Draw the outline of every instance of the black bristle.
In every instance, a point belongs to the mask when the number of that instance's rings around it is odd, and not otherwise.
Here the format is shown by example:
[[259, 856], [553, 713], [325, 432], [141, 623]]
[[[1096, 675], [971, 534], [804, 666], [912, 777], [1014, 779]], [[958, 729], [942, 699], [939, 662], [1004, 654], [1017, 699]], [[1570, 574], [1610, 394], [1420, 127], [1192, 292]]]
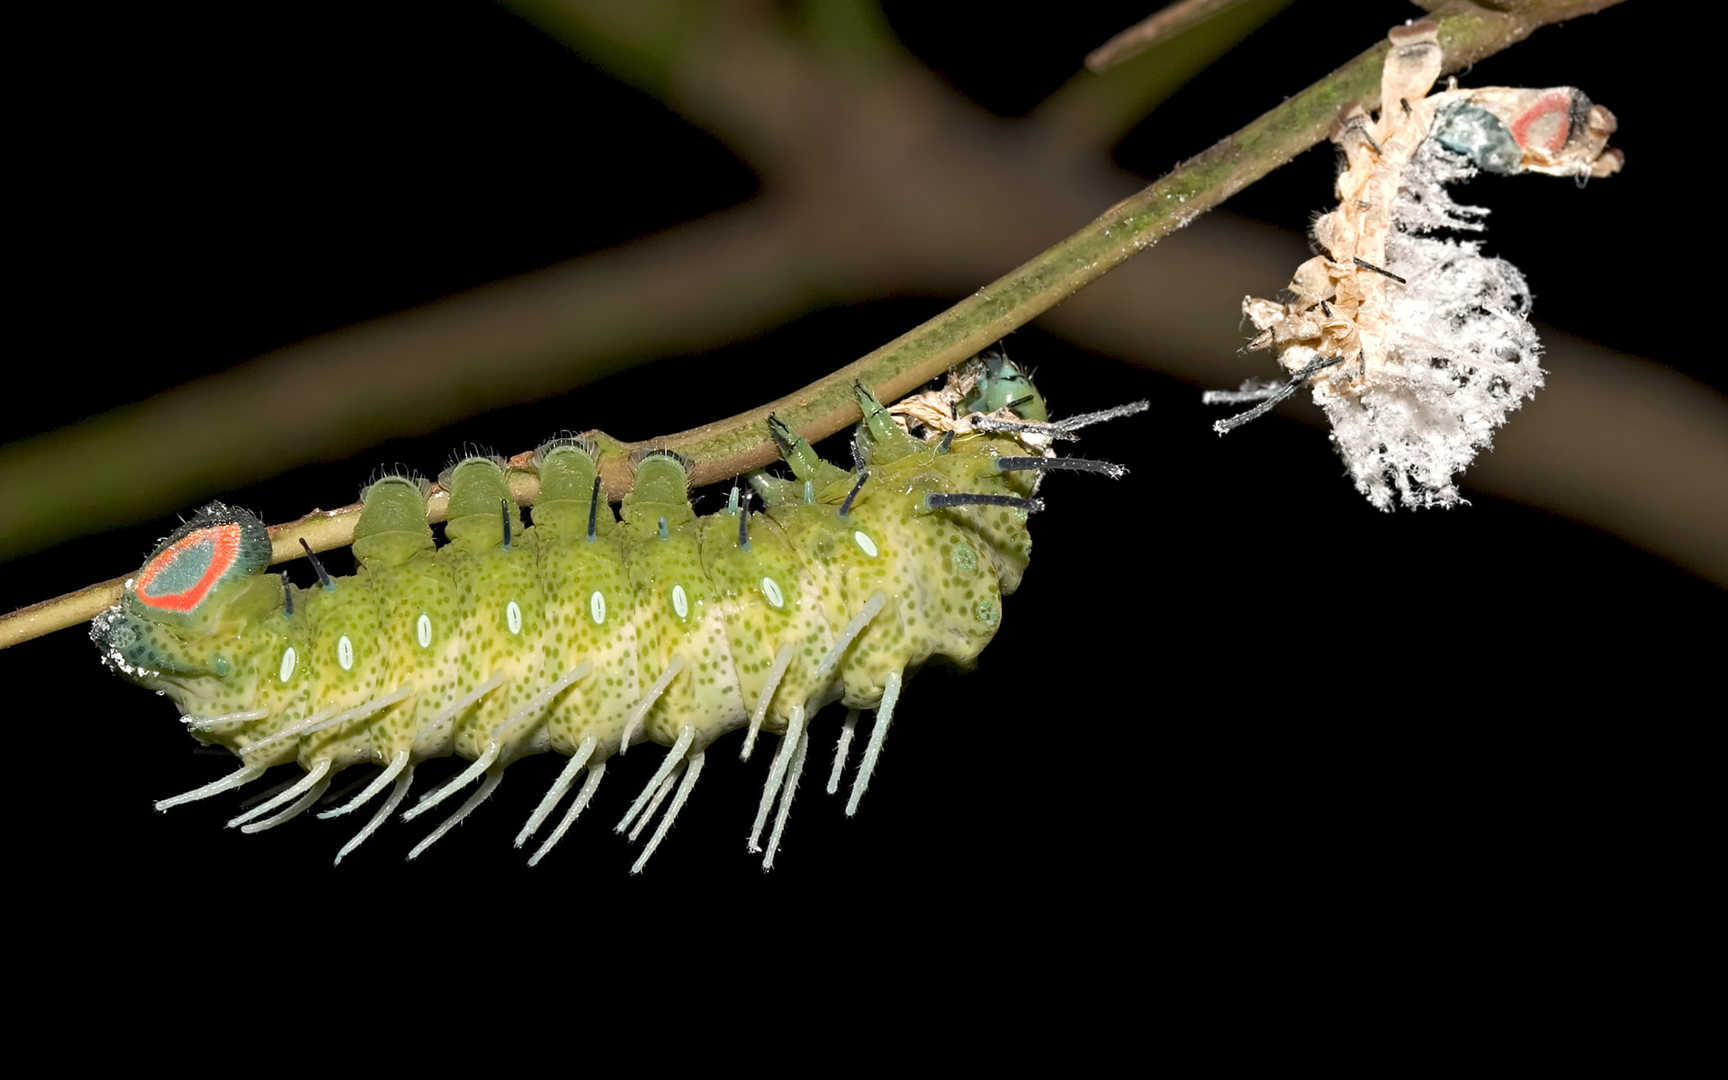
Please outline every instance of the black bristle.
[[502, 498], [500, 502], [501, 510], [502, 532], [502, 547], [507, 550], [511, 548], [512, 531], [508, 500]]
[[738, 547], [742, 550], [749, 551], [750, 547], [748, 532], [749, 504], [752, 492], [744, 491], [742, 497], [739, 508], [738, 537]]
[[326, 589], [334, 589], [335, 584], [331, 576], [323, 565], [321, 561], [304, 538], [300, 538], [299, 542], [312, 566], [322, 586]]
[[771, 413], [768, 418], [768, 427], [772, 437], [783, 456], [790, 454], [795, 444], [796, 434], [788, 425], [775, 414]]
[[1024, 510], [1029, 513], [1041, 511], [1045, 505], [1041, 499], [996, 494], [974, 493], [928, 493], [924, 499], [925, 507], [931, 510], [956, 507], [977, 506], [1005, 507]]
[[1321, 370], [1343, 362], [1346, 358], [1343, 354], [1334, 357], [1317, 359], [1292, 376], [1287, 383], [1266, 393], [1258, 405], [1240, 414], [1215, 422], [1213, 426], [1215, 432], [1222, 435], [1265, 414], [1293, 393]]
[[1359, 121], [1352, 126], [1374, 151], [1378, 155], [1382, 155], [1383, 151], [1379, 145], [1368, 132], [1365, 125]]
[[1002, 472], [1033, 470], [1060, 470], [1097, 473], [1116, 479], [1126, 474], [1126, 467], [1118, 464], [1090, 459], [1077, 458], [1015, 457], [1004, 456], [996, 459], [997, 469]]
[[875, 400], [874, 394], [859, 380], [855, 379], [853, 385], [855, 392], [862, 400], [872, 403], [874, 411], [864, 416], [866, 420], [871, 415], [884, 411], [879, 402]]
[[973, 417], [971, 423], [974, 430], [986, 432], [1009, 431], [1021, 431], [1038, 433], [1056, 439], [1069, 439], [1078, 438], [1072, 432], [1084, 427], [1144, 412], [1149, 408], [1149, 401], [1142, 400], [1123, 405], [1069, 417], [1056, 421], [1044, 423], [1002, 420], [986, 415]]
[[1401, 284], [1407, 284], [1407, 280], [1401, 276], [1358, 257], [1353, 257], [1353, 262], [1357, 267], [1375, 272], [1394, 280]]
[[292, 617], [294, 610], [292, 592], [292, 587], [287, 571], [282, 571], [280, 575], [282, 581], [284, 601], [284, 616]]
[[842, 518], [847, 517], [855, 501], [869, 477], [869, 473], [865, 471], [860, 473], [859, 477], [840, 507], [838, 515]]
[[587, 528], [587, 539], [591, 541], [597, 538], [597, 516], [601, 487], [601, 479], [597, 472], [593, 481]]

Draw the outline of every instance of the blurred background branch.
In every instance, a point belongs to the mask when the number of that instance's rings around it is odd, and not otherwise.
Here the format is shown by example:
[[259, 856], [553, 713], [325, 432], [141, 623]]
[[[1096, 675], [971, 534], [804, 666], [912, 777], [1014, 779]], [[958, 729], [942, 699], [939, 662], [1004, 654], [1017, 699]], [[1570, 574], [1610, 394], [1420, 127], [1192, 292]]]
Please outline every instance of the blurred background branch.
[[1086, 57], [1086, 68], [1092, 72], [1101, 73], [1163, 41], [1183, 33], [1221, 13], [1244, 6], [1245, 0], [1174, 0], [1140, 22], [1117, 34]]

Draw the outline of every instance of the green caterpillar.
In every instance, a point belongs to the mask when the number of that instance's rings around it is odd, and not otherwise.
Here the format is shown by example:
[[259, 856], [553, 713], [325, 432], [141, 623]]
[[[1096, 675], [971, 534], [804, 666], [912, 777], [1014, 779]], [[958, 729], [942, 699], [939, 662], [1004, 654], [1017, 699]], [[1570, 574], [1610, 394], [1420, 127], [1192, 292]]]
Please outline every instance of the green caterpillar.
[[[807, 442], [773, 417], [769, 426], [794, 479], [751, 475], [761, 512], [735, 486], [725, 510], [699, 518], [687, 497], [688, 465], [670, 450], [637, 456], [634, 486], [615, 515], [601, 493], [594, 445], [577, 437], [550, 441], [534, 455], [541, 488], [526, 529], [498, 461], [466, 456], [440, 479], [449, 496], [446, 544], [438, 547], [426, 518], [426, 484], [391, 475], [368, 486], [353, 542], [357, 573], [335, 579], [315, 561], [320, 584], [304, 590], [267, 571], [271, 547], [266, 527], [248, 512], [214, 503], [164, 541], [128, 583], [122, 602], [95, 619], [91, 634], [111, 670], [173, 699], [195, 739], [227, 747], [242, 760], [233, 774], [156, 805], [162, 810], [240, 787], [276, 765], [298, 763], [302, 778], [229, 823], [251, 833], [275, 827], [313, 806], [341, 768], [366, 763], [384, 768], [356, 797], [319, 817], [341, 817], [389, 793], [336, 862], [368, 839], [407, 797], [417, 762], [454, 754], [472, 763], [403, 814], [417, 818], [478, 780], [480, 786], [409, 855], [416, 857], [492, 794], [510, 762], [549, 751], [569, 760], [515, 840], [519, 848], [540, 830], [585, 771], [583, 786], [529, 863], [543, 859], [594, 796], [609, 758], [644, 740], [671, 748], [617, 827], [637, 836], [670, 794], [672, 802], [632, 870], [639, 873], [687, 800], [715, 738], [745, 728], [744, 757], [762, 730], [781, 735], [748, 844], [771, 868], [808, 749], [810, 716], [836, 700], [849, 709], [834, 767], [838, 777], [859, 709], [877, 713], [846, 809], [852, 815], [871, 778], [907, 669], [938, 655], [968, 665], [996, 633], [1003, 597], [1017, 588], [1031, 553], [1026, 515], [1040, 508], [1038, 481], [1052, 467], [1122, 475], [1121, 466], [1053, 455], [1047, 447], [1082, 425], [1144, 409], [1143, 403], [1048, 424], [1042, 399], [1013, 365], [992, 362], [947, 396], [956, 419], [914, 437], [860, 386], [855, 473], [824, 462]], [[761, 835], [779, 803], [765, 852]]]

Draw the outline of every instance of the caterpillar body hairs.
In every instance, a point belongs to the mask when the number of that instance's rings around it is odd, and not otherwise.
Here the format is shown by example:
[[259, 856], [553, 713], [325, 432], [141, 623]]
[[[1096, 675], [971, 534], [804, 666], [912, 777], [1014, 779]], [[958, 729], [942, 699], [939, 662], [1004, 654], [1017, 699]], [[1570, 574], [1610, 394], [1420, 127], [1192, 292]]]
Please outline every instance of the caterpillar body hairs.
[[[991, 639], [1030, 559], [1028, 523], [1044, 473], [1062, 468], [1121, 476], [1121, 466], [1056, 455], [1050, 447], [1083, 425], [1143, 410], [1145, 403], [1047, 423], [1042, 399], [1012, 364], [973, 362], [920, 400], [924, 410], [892, 414], [860, 385], [854, 470], [829, 464], [777, 417], [769, 425], [793, 478], [755, 474], [713, 515], [697, 516], [687, 495], [688, 464], [674, 452], [653, 450], [635, 456], [635, 484], [616, 513], [600, 492], [595, 445], [579, 438], [554, 439], [534, 455], [541, 488], [527, 525], [496, 459], [466, 455], [439, 480], [449, 494], [446, 543], [439, 547], [426, 519], [427, 484], [391, 474], [368, 485], [353, 542], [357, 573], [333, 577], [312, 557], [319, 583], [303, 589], [270, 572], [266, 527], [246, 511], [212, 503], [162, 543], [90, 631], [110, 669], [173, 700], [195, 740], [232, 750], [241, 765], [223, 778], [156, 804], [159, 810], [233, 791], [280, 765], [299, 765], [299, 779], [228, 822], [248, 833], [275, 828], [314, 807], [339, 771], [361, 764], [382, 768], [354, 797], [316, 816], [367, 818], [336, 855], [340, 863], [400, 808], [408, 821], [445, 806], [445, 817], [408, 855], [413, 859], [488, 799], [513, 761], [548, 751], [568, 760], [514, 840], [540, 862], [594, 798], [609, 759], [647, 741], [669, 749], [615, 826], [636, 841], [666, 804], [632, 869], [639, 873], [691, 796], [711, 743], [739, 729], [746, 759], [762, 732], [780, 735], [746, 845], [772, 867], [819, 709], [838, 701], [846, 710], [829, 790], [841, 775], [859, 710], [876, 710], [845, 810], [854, 813], [874, 771], [908, 669], [936, 656], [969, 665]], [[408, 804], [417, 765], [450, 754], [469, 762], [456, 776]]]
[[1274, 348], [1288, 382], [1206, 394], [1208, 403], [1261, 402], [1256, 408], [1213, 425], [1220, 435], [1261, 414], [1306, 384], [1328, 416], [1335, 442], [1359, 491], [1376, 506], [1447, 506], [1461, 501], [1454, 482], [1505, 419], [1542, 385], [1539, 342], [1527, 319], [1530, 291], [1515, 266], [1480, 254], [1480, 245], [1424, 235], [1438, 231], [1481, 231], [1485, 209], [1454, 203], [1445, 187], [1483, 171], [1498, 174], [1536, 173], [1585, 179], [1613, 175], [1624, 163], [1620, 151], [1605, 146], [1617, 120], [1574, 88], [1456, 88], [1428, 95], [1443, 66], [1436, 24], [1424, 21], [1391, 30], [1377, 118], [1356, 107], [1344, 116], [1334, 137], [1345, 162], [1337, 181], [1338, 207], [1317, 219], [1312, 234], [1323, 252], [1299, 266], [1288, 287], [1291, 301], [1244, 298], [1243, 313], [1260, 332], [1248, 348]]

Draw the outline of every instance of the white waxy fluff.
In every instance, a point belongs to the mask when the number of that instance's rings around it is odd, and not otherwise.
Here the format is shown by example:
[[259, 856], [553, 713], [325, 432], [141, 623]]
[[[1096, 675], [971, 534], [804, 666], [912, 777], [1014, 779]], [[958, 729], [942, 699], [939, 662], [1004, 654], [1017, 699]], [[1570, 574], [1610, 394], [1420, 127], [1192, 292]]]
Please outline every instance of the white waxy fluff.
[[[1405, 279], [1405, 284], [1388, 283], [1384, 342], [1362, 385], [1325, 377], [1314, 381], [1313, 396], [1331, 422], [1333, 439], [1358, 490], [1378, 508], [1453, 506], [1463, 501], [1455, 481], [1480, 451], [1491, 448], [1493, 432], [1543, 385], [1540, 342], [1528, 318], [1531, 294], [1520, 272], [1506, 261], [1481, 255], [1479, 243], [1421, 235], [1436, 230], [1480, 230], [1485, 209], [1453, 203], [1444, 185], [1474, 175], [1474, 167], [1430, 141], [1405, 169], [1385, 243], [1386, 269]], [[1315, 350], [1295, 344], [1280, 358], [1286, 368], [1295, 371], [1320, 356]], [[1342, 373], [1354, 370], [1354, 358], [1341, 365]]]

